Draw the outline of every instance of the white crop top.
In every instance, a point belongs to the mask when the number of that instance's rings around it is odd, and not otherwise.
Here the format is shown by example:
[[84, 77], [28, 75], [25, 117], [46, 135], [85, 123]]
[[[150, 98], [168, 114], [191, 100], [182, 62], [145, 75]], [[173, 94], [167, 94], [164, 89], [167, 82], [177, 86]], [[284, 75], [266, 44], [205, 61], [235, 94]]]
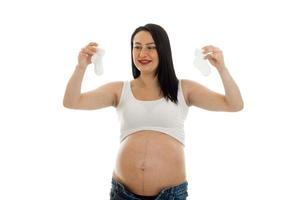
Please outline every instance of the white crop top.
[[119, 119], [121, 126], [120, 130], [121, 134], [120, 137], [120, 141], [122, 141], [129, 135], [141, 130], [153, 130], [161, 132], [166, 134], [176, 139], [185, 145], [184, 124], [188, 111], [188, 106], [185, 101], [182, 90], [181, 84], [181, 80], [179, 80], [178, 95], [177, 94], [178, 101], [177, 105], [170, 100], [166, 101], [164, 97], [159, 99], [155, 100], [144, 101], [136, 99], [133, 95], [130, 84], [130, 81], [124, 81], [122, 89], [121, 95], [118, 106], [116, 108]]

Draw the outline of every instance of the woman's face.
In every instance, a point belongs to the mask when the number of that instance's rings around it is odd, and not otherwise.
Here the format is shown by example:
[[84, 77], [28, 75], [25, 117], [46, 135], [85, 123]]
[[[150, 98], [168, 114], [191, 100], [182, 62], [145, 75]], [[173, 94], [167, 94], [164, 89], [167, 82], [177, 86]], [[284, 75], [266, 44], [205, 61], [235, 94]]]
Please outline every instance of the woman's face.
[[132, 52], [133, 60], [135, 65], [141, 73], [154, 73], [157, 67], [159, 62], [158, 55], [154, 41], [150, 33], [146, 31], [140, 31], [134, 36], [133, 43], [133, 48]]

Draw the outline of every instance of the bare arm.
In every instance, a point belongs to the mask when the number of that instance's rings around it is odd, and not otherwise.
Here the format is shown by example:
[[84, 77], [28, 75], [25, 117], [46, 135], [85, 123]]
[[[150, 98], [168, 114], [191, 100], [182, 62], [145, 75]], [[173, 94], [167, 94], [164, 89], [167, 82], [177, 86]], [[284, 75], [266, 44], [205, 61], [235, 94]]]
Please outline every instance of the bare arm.
[[91, 62], [91, 56], [95, 53], [97, 44], [95, 43], [91, 43], [82, 49], [78, 57], [78, 64], [75, 69], [67, 85], [64, 97], [63, 104], [65, 107], [73, 109], [97, 109], [116, 105], [117, 97], [117, 92], [121, 87], [121, 82], [113, 82], [105, 84], [91, 91], [85, 93], [81, 93], [81, 87], [83, 78], [87, 67]]
[[210, 62], [213, 66], [215, 66], [219, 73], [221, 77], [225, 91], [225, 95], [220, 94], [216, 92], [212, 91], [198, 83], [193, 81], [185, 80], [188, 90], [188, 101], [190, 105], [194, 105], [208, 110], [215, 111], [223, 111], [234, 112], [239, 111], [243, 109], [243, 101], [239, 89], [237, 85], [231, 76], [224, 63], [222, 51], [218, 48], [210, 45], [203, 48], [204, 53], [210, 53], [206, 57]]
[[243, 109], [243, 101], [238, 87], [232, 78], [227, 70], [220, 73], [223, 83], [225, 91], [225, 95], [215, 92], [200, 84], [194, 81], [184, 79], [182, 83], [186, 86], [188, 93], [188, 102], [190, 106], [194, 106], [202, 108], [207, 110], [214, 111], [219, 111], [234, 112], [239, 111]]
[[110, 106], [116, 106], [117, 98], [117, 91], [121, 89], [122, 85], [122, 82], [113, 82], [107, 83], [91, 91], [86, 92], [81, 94], [81, 85], [84, 73], [84, 70], [77, 67], [74, 72], [68, 83], [65, 94], [63, 104], [66, 108], [77, 109], [86, 109], [84, 110], [98, 109]]
[[64, 97], [63, 104], [65, 107], [70, 108], [79, 102], [81, 93], [81, 87], [84, 74], [86, 70], [85, 68], [82, 68], [77, 65], [67, 85]]
[[225, 92], [225, 101], [231, 110], [236, 111], [242, 110], [244, 105], [243, 100], [240, 91], [237, 85], [231, 76], [227, 68], [223, 68], [223, 69], [219, 71], [223, 84]]
[[183, 79], [183, 85], [186, 85], [188, 105], [191, 106], [195, 106], [206, 110], [213, 111], [230, 111], [230, 109], [228, 105], [225, 100], [224, 95], [218, 93], [213, 91], [202, 85], [197, 82], [191, 80]]

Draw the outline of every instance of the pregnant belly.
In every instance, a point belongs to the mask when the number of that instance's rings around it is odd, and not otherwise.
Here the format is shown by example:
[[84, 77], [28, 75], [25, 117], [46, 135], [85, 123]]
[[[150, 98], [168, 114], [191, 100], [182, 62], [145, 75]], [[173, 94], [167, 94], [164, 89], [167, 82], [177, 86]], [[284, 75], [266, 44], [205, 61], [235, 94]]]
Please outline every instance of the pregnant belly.
[[113, 175], [113, 178], [120, 182], [131, 192], [141, 195], [150, 196], [157, 195], [162, 189], [180, 184], [186, 180], [185, 168], [184, 147], [180, 142], [170, 136], [160, 132], [146, 130], [148, 131], [140, 131], [130, 135], [121, 143], [117, 157], [116, 164]]

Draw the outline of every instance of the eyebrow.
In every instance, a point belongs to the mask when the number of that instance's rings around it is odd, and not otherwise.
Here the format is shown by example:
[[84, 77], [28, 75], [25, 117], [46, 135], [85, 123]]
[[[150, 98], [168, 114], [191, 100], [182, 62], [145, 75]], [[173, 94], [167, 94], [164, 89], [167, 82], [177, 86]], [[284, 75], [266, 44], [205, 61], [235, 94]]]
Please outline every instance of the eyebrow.
[[[151, 43], [146, 43], [146, 45], [152, 44], [156, 44], [153, 42], [149, 42]], [[139, 42], [135, 42], [135, 44], [140, 44], [141, 46], [141, 43]]]

